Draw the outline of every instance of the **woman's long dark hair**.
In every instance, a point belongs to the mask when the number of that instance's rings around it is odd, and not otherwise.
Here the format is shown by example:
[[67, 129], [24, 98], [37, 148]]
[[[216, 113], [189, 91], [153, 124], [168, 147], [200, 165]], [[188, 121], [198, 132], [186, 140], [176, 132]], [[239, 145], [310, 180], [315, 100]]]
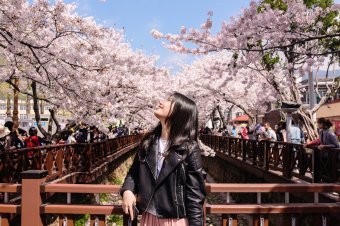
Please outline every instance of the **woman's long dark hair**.
[[[177, 147], [181, 146], [184, 142], [188, 142], [197, 141], [198, 137], [198, 110], [195, 102], [187, 97], [179, 93], [176, 92], [171, 95], [171, 106], [170, 113], [167, 117], [165, 121], [169, 128], [168, 149], [169, 151]], [[162, 126], [160, 122], [155, 128], [142, 139], [141, 144], [142, 150], [146, 151], [151, 143], [157, 138], [161, 137]]]

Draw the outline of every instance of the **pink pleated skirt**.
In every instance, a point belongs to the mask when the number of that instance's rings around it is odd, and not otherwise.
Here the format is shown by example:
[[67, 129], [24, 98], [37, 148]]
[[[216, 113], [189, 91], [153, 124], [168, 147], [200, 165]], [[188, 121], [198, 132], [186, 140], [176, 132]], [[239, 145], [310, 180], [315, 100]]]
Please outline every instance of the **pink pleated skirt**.
[[159, 218], [156, 216], [152, 214], [145, 212], [142, 215], [140, 226], [189, 226], [188, 221], [186, 218], [179, 219], [173, 218]]

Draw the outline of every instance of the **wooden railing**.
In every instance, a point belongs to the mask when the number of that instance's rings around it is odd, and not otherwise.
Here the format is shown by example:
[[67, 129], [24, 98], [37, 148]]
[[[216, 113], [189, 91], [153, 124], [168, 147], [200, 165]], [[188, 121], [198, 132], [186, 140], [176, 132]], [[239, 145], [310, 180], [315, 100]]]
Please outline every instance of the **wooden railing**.
[[[340, 209], [339, 203], [331, 203], [319, 202], [319, 193], [328, 192], [340, 192], [340, 185], [334, 184], [214, 184], [207, 183], [206, 188], [208, 195], [212, 193], [222, 193], [226, 198], [225, 203], [221, 204], [205, 203], [205, 214], [222, 214], [222, 225], [228, 225], [236, 226], [238, 220], [237, 216], [247, 214], [253, 219], [253, 226], [268, 226], [270, 217], [279, 214], [283, 214], [284, 216], [280, 224], [285, 226], [302, 225], [299, 221], [305, 216], [311, 216], [314, 218], [313, 225], [322, 226], [335, 226], [333, 217], [339, 217]], [[123, 215], [122, 207], [119, 205], [106, 205], [100, 204], [99, 194], [118, 194], [120, 187], [115, 185], [72, 184], [45, 184], [47, 173], [46, 171], [27, 171], [22, 174], [23, 180], [22, 185], [12, 185], [0, 184], [0, 192], [22, 192], [22, 198], [21, 204], [0, 204], [0, 211], [2, 218], [3, 225], [10, 225], [10, 214], [15, 214], [19, 216], [22, 226], [39, 226], [46, 225], [44, 220], [47, 215], [59, 215], [59, 225], [73, 226], [75, 224], [74, 215], [81, 214], [90, 214], [90, 226], [104, 226], [106, 215]], [[88, 205], [71, 203], [71, 198], [74, 193], [89, 194], [93, 194], [97, 203]], [[257, 198], [254, 203], [237, 203], [232, 201], [234, 194], [245, 194], [250, 195], [248, 193], [255, 193]], [[46, 197], [52, 193], [64, 193], [67, 197], [66, 202], [60, 204], [50, 203], [41, 197]], [[310, 193], [314, 198], [313, 203], [295, 203], [294, 194], [290, 193]], [[274, 193], [282, 193], [284, 202], [273, 203], [264, 202], [262, 196]], [[124, 214], [124, 225], [127, 225], [127, 218]]]
[[245, 163], [251, 164], [261, 168], [266, 171], [274, 170], [281, 172], [283, 177], [291, 179], [293, 176], [309, 182], [340, 182], [340, 162], [339, 158], [340, 154], [340, 149], [329, 149], [321, 151], [317, 149], [304, 149], [303, 145], [290, 143], [266, 141], [246, 140], [238, 138], [208, 135], [202, 135], [199, 136], [204, 143], [215, 150], [215, 151], [233, 158], [239, 159]]
[[[222, 214], [222, 225], [238, 226], [238, 219], [237, 215], [244, 214], [250, 215], [253, 219], [254, 225], [269, 226], [269, 215], [283, 214], [284, 216], [280, 225], [288, 226], [292, 225], [302, 225], [301, 220], [303, 216], [309, 215], [313, 217], [315, 226], [322, 226], [331, 225], [329, 216], [332, 215], [336, 216], [340, 211], [340, 207], [339, 203], [319, 203], [319, 193], [339, 191], [340, 185], [332, 184], [249, 184], [207, 184], [206, 188], [208, 193], [218, 193], [222, 192], [226, 193], [226, 203], [222, 205], [206, 205], [207, 213]], [[242, 193], [256, 193], [256, 203], [238, 204], [231, 201], [232, 194], [239, 194]], [[314, 197], [313, 203], [292, 203], [290, 193], [312, 193]], [[284, 203], [263, 203], [262, 198], [263, 194], [267, 194], [270, 193], [284, 193]]]
[[105, 157], [112, 155], [120, 149], [137, 142], [141, 137], [141, 135], [134, 135], [130, 136], [124, 136], [95, 143], [82, 143], [63, 145], [58, 145], [44, 146], [32, 148], [26, 148], [14, 150], [7, 152], [0, 153], [0, 178], [1, 182], [11, 183], [20, 182], [21, 180], [21, 172], [33, 169], [39, 170], [46, 169], [52, 178], [59, 178], [67, 174], [74, 172], [87, 172], [105, 161]]

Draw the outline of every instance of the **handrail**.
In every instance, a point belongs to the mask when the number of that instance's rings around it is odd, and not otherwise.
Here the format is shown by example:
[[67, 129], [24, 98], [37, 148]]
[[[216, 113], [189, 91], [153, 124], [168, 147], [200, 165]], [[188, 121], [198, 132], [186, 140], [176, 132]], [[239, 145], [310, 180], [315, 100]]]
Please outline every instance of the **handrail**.
[[21, 205], [11, 204], [0, 204], [0, 213], [4, 213], [17, 214], [21, 212], [20, 209]]
[[84, 146], [88, 144], [89, 143], [75, 143], [71, 144], [61, 144], [47, 145], [35, 147], [27, 148], [23, 148], [11, 150], [8, 152], [13, 153], [20, 153], [28, 151], [33, 151], [38, 150], [49, 149], [58, 148], [69, 147], [80, 146]]
[[120, 189], [121, 186], [117, 185], [108, 185], [88, 184], [50, 184], [46, 185], [41, 185], [41, 192], [48, 193], [48, 192], [55, 193], [118, 193]]
[[43, 214], [82, 214], [103, 215], [111, 215], [113, 214], [120, 215], [124, 214], [123, 210], [121, 206], [122, 205], [78, 205], [74, 204], [72, 205], [50, 204], [43, 204], [41, 209]]
[[[252, 193], [263, 192], [267, 193], [272, 192], [319, 192], [317, 193], [326, 192], [340, 192], [340, 184], [275, 184], [249, 184], [213, 183], [206, 183], [206, 191], [209, 193], [230, 192], [231, 193]], [[41, 192], [48, 193], [48, 192], [55, 193], [93, 193], [97, 194], [102, 193], [119, 193], [121, 186], [117, 185], [108, 185], [86, 184], [48, 184], [46, 185], [41, 185]]]
[[13, 193], [21, 192], [21, 188], [22, 188], [21, 184], [14, 184], [0, 183], [0, 192], [4, 192]]
[[231, 184], [225, 183], [221, 184], [217, 183], [207, 183], [206, 188], [207, 192], [211, 193], [228, 192], [242, 193], [273, 192], [319, 192], [317, 193], [326, 192], [340, 192], [340, 184], [312, 184], [314, 185], [306, 184]]
[[248, 205], [250, 204], [244, 205], [237, 204], [221, 205], [212, 205], [208, 204], [206, 205], [207, 213], [216, 214], [279, 214], [288, 213], [292, 214], [303, 213], [340, 213], [340, 205], [335, 203], [334, 204], [324, 203], [315, 204], [313, 203], [307, 203], [297, 204], [254, 204]]

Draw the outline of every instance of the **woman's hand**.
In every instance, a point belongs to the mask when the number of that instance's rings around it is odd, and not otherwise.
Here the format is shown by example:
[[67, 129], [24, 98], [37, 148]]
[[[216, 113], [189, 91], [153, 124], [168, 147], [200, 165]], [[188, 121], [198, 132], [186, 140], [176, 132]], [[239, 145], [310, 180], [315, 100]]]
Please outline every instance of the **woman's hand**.
[[319, 145], [318, 148], [319, 150], [323, 150], [327, 148], [327, 146], [325, 145]]
[[135, 219], [134, 218], [133, 214], [134, 212], [134, 207], [136, 203], [136, 198], [134, 194], [130, 190], [126, 190], [123, 194], [123, 200], [122, 207], [125, 214], [130, 214], [131, 220]]

